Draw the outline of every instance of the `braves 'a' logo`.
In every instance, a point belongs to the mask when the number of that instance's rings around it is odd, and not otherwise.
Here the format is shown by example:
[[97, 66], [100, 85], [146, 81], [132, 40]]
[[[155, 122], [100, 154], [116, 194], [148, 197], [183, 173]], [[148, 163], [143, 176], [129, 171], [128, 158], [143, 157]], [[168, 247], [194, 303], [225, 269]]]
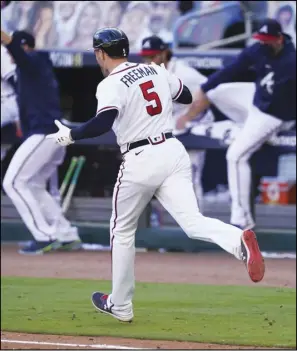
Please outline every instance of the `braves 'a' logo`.
[[273, 87], [275, 82], [274, 79], [274, 72], [270, 72], [260, 81], [260, 85], [262, 86], [266, 86], [267, 92], [270, 94], [274, 93], [273, 92]]

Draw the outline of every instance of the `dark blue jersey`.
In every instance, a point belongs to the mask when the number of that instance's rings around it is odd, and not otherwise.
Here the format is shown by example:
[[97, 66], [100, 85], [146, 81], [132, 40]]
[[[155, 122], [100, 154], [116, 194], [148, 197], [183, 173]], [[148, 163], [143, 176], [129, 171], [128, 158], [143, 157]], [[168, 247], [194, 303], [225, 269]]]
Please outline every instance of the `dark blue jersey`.
[[54, 119], [61, 120], [61, 115], [60, 102], [58, 85], [54, 74], [52, 64], [48, 57], [35, 51], [29, 52], [25, 52], [16, 41], [12, 40], [12, 42], [6, 46], [14, 59], [17, 66], [17, 91], [20, 114], [20, 119], [22, 131], [25, 138], [33, 134], [50, 134], [56, 132], [56, 127], [54, 123]]
[[285, 38], [283, 50], [277, 56], [272, 56], [269, 52], [269, 48], [265, 45], [258, 43], [244, 49], [234, 62], [225, 68], [212, 74], [206, 83], [202, 85], [202, 89], [205, 93], [210, 90], [223, 83], [232, 82], [240, 82], [250, 69], [255, 70], [256, 76], [256, 90], [253, 102], [261, 111], [285, 121], [296, 119], [296, 51], [290, 37], [285, 34]]

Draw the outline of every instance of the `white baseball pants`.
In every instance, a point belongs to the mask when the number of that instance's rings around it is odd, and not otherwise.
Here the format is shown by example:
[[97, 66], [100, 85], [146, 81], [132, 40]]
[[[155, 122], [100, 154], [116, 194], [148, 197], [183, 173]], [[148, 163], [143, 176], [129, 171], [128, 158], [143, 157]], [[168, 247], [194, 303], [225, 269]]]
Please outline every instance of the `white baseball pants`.
[[[132, 150], [123, 156], [123, 161], [120, 168], [113, 196], [113, 209], [110, 224], [110, 228], [112, 252], [112, 293], [109, 300], [114, 304], [113, 310], [118, 314], [126, 316], [132, 314], [132, 300], [134, 292], [134, 283], [135, 233], [139, 217], [154, 195], [177, 222], [190, 238], [215, 243], [240, 260], [241, 230], [219, 220], [205, 217], [200, 213], [193, 187], [190, 160], [189, 156], [183, 145], [177, 139], [172, 138], [159, 145], [149, 145]], [[143, 151], [137, 155], [138, 151]]]
[[203, 150], [188, 150], [188, 152], [191, 164], [192, 170], [192, 180], [197, 201], [200, 212], [203, 213], [203, 198], [204, 192], [203, 194], [202, 178], [203, 170], [205, 162], [205, 158], [206, 152]]
[[52, 140], [45, 138], [45, 135], [35, 134], [26, 139], [16, 152], [13, 157], [5, 175], [3, 186], [6, 193], [10, 198], [14, 204], [26, 226], [32, 234], [36, 241], [46, 241], [58, 239], [62, 241], [70, 241], [78, 239], [77, 228], [71, 227], [70, 223], [64, 216], [61, 208], [46, 189], [47, 183], [49, 179], [58, 166], [63, 162], [65, 154], [65, 148], [58, 145]]
[[249, 160], [253, 153], [259, 149], [272, 135], [278, 131], [282, 124], [282, 121], [262, 112], [253, 105], [246, 120], [246, 121], [233, 142], [228, 149], [227, 154], [227, 159], [228, 181], [230, 193], [232, 201], [230, 223], [241, 226], [242, 228], [249, 229], [255, 226], [251, 211], [250, 202], [251, 180], [251, 168], [249, 162]]
[[252, 104], [255, 91], [255, 83], [225, 83], [221, 84], [214, 89], [207, 92], [207, 96], [212, 103], [227, 117], [234, 122], [239, 125], [243, 125], [249, 115], [249, 111]]
[[283, 122], [276, 118], [260, 111], [258, 108], [253, 105], [253, 99], [255, 91], [255, 83], [226, 83], [219, 86], [215, 89], [210, 91], [207, 95], [212, 102], [229, 118], [241, 126], [240, 130], [232, 143], [228, 149], [227, 154], [228, 184], [232, 202], [230, 223], [241, 226], [246, 229], [253, 228], [255, 225], [252, 215], [250, 205], [251, 175], [251, 170], [249, 160], [253, 153], [259, 149], [275, 133], [280, 129]]

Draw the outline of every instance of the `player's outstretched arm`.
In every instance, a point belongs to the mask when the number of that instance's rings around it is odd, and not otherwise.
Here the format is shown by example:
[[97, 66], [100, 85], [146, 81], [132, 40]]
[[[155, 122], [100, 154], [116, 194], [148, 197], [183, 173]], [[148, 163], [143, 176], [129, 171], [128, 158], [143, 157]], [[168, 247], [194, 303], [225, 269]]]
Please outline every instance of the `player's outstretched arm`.
[[209, 107], [211, 103], [206, 95], [209, 90], [215, 89], [219, 85], [223, 83], [231, 82], [236, 81], [240, 81], [242, 76], [251, 66], [255, 56], [257, 52], [257, 47], [251, 47], [244, 49], [242, 53], [238, 56], [234, 62], [226, 67], [212, 74], [205, 83], [203, 83], [195, 94], [193, 103], [188, 112], [177, 121], [176, 128], [179, 129], [184, 129], [187, 123], [191, 121], [204, 112]]
[[78, 127], [71, 129], [65, 126], [59, 121], [55, 121], [55, 123], [59, 129], [57, 133], [47, 135], [47, 139], [53, 139], [59, 144], [63, 146], [69, 145], [73, 143], [77, 140], [92, 138], [97, 137], [107, 132], [111, 129], [115, 119], [119, 113], [118, 109], [114, 108], [109, 110], [98, 113], [95, 117]]
[[118, 116], [119, 110], [114, 108], [108, 110], [100, 112], [93, 118], [87, 122], [78, 127], [71, 129], [71, 136], [74, 141], [84, 139], [97, 137], [111, 130], [113, 124], [117, 116]]
[[251, 66], [252, 66], [254, 61], [258, 59], [259, 46], [260, 45], [256, 44], [243, 50], [239, 56], [235, 60], [235, 61], [220, 70], [215, 72], [209, 76], [206, 82], [201, 85], [201, 88], [205, 94], [209, 91], [216, 88], [220, 84], [232, 82], [236, 81], [240, 81], [243, 77], [248, 71]]
[[206, 95], [200, 87], [196, 93], [195, 92], [194, 100], [192, 104], [187, 113], [179, 118], [177, 122], [176, 127], [178, 129], [183, 129], [185, 128], [187, 123], [193, 120], [203, 112], [210, 106], [210, 102], [208, 99]]
[[36, 72], [35, 71], [34, 67], [36, 63], [33, 57], [29, 56], [23, 49], [20, 45], [20, 44], [14, 37], [9, 35], [1, 29], [1, 41], [6, 47], [18, 66], [21, 67], [32, 68], [32, 73]]

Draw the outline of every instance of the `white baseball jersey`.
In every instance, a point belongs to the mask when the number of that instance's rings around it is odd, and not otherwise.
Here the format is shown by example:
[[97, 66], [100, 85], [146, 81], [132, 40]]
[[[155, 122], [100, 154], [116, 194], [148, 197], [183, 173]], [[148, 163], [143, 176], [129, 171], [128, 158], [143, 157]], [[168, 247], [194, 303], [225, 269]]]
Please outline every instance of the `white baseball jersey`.
[[[187, 86], [193, 95], [194, 95], [200, 85], [207, 81], [207, 78], [195, 69], [187, 65], [180, 60], [172, 58], [168, 63], [167, 68], [170, 73], [172, 73], [181, 79], [182, 79], [183, 83]], [[173, 103], [173, 116], [175, 120], [176, 120], [189, 109], [189, 106], [176, 103]]]
[[149, 65], [126, 62], [121, 64], [117, 67], [98, 85], [96, 95], [98, 102], [97, 113], [110, 109], [116, 108], [119, 112], [112, 128], [117, 137], [117, 141], [122, 150], [126, 144], [150, 137], [159, 136], [164, 132], [171, 132], [174, 128], [174, 121], [172, 115], [172, 101], [176, 100], [181, 94], [183, 87], [182, 81], [174, 75], [170, 73], [163, 67], [153, 64]]
[[12, 86], [7, 81], [11, 76], [15, 74], [16, 66], [13, 62], [12, 59], [7, 50], [2, 44], [1, 47], [1, 99], [6, 97], [6, 96], [14, 94], [14, 91]]
[[[167, 68], [169, 72], [174, 74], [182, 80], [184, 84], [188, 87], [194, 98], [196, 92], [201, 84], [207, 81], [207, 78], [195, 69], [191, 67], [185, 63], [181, 60], [173, 58], [168, 62]], [[205, 161], [205, 150], [188, 150], [192, 168], [192, 178], [195, 192], [199, 206], [201, 212], [203, 208], [203, 190], [202, 183], [201, 179]], [[189, 105], [185, 105], [176, 103], [173, 103], [173, 118], [176, 125], [177, 120], [189, 110]], [[214, 117], [210, 109], [206, 113], [202, 113], [198, 125], [213, 123]], [[181, 134], [185, 131], [179, 130], [174, 130], [175, 135]]]
[[[173, 58], [168, 62], [167, 68], [170, 73], [172, 73], [181, 79], [186, 86], [188, 87], [194, 98], [196, 92], [201, 85], [207, 81], [207, 78], [195, 69], [191, 67], [185, 63], [181, 60]], [[188, 111], [189, 106], [181, 104], [175, 103], [173, 105], [173, 117], [176, 124], [178, 119]], [[211, 110], [207, 110], [199, 120], [199, 123], [206, 123], [208, 124], [214, 122], [214, 117]]]

